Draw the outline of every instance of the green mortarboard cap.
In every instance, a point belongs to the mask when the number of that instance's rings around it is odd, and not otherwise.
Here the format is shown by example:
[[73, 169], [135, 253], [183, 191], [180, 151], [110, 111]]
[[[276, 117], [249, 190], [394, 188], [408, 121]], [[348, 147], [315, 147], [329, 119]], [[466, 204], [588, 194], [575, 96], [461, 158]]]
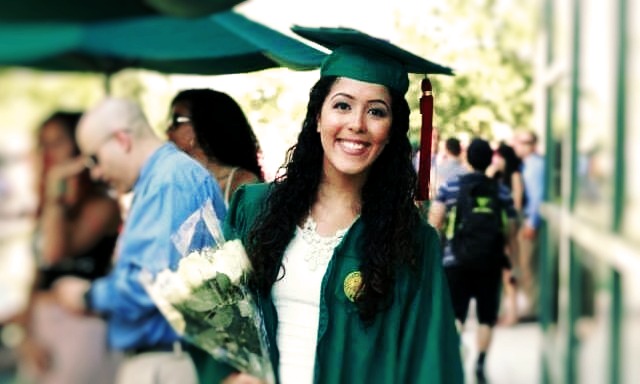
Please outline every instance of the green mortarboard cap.
[[405, 94], [408, 89], [408, 73], [429, 74], [440, 74], [453, 75], [452, 69], [424, 59], [412, 53], [402, 49], [386, 41], [349, 28], [315, 28], [292, 26], [292, 31], [305, 38], [332, 50], [331, 54], [325, 58], [321, 67], [321, 77], [330, 76], [346, 77], [362, 81], [384, 85]]

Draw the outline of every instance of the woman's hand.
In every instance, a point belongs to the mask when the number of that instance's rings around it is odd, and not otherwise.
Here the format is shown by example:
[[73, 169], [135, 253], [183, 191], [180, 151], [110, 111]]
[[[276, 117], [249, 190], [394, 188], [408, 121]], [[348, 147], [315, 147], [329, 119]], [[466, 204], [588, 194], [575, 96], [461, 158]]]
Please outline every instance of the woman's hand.
[[84, 170], [86, 166], [86, 159], [81, 156], [77, 156], [67, 161], [51, 166], [47, 172], [47, 176], [56, 179], [64, 179], [78, 174]]
[[537, 230], [533, 227], [528, 224], [525, 223], [521, 229], [522, 235], [525, 239], [532, 240], [534, 240], [537, 236]]
[[47, 171], [46, 180], [46, 196], [48, 200], [56, 202], [65, 197], [69, 197], [74, 194], [75, 185], [71, 182], [73, 177], [74, 177], [81, 173], [85, 168], [85, 159], [81, 157], [77, 157], [63, 163], [54, 165]]
[[221, 384], [265, 384], [264, 382], [257, 378], [248, 374], [244, 373], [233, 373], [226, 378]]
[[86, 308], [84, 296], [91, 286], [90, 281], [80, 278], [72, 276], [67, 276], [57, 279], [52, 288], [53, 294], [58, 304], [72, 313], [81, 314], [86, 314], [90, 308]]
[[21, 358], [29, 367], [35, 371], [37, 375], [41, 375], [45, 373], [51, 368], [52, 362], [51, 356], [48, 350], [30, 336], [27, 336], [17, 349]]

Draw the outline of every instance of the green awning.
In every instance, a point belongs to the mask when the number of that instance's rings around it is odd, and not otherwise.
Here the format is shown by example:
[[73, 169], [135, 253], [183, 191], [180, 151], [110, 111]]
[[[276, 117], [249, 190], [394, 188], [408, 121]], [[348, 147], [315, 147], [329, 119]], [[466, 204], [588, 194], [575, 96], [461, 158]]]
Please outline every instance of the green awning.
[[0, 2], [0, 22], [80, 22], [157, 15], [167, 15], [181, 17], [201, 17], [217, 12], [228, 10], [245, 0], [5, 0]]
[[226, 11], [202, 18], [190, 19], [156, 16], [79, 24], [63, 23], [33, 24], [0, 24], [0, 66], [23, 66], [49, 70], [113, 73], [125, 68], [142, 68], [167, 73], [196, 74], [208, 75], [242, 73], [277, 67], [285, 67], [296, 70], [307, 70], [319, 67], [326, 54], [298, 40], [276, 31], [232, 11]]

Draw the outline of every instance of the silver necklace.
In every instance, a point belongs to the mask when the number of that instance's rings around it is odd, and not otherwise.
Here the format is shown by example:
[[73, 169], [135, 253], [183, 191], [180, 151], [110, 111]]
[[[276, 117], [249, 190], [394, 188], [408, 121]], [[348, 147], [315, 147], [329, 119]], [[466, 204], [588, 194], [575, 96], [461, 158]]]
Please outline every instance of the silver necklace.
[[340, 242], [348, 230], [349, 228], [340, 229], [332, 236], [322, 236], [317, 233], [317, 224], [314, 220], [311, 215], [308, 215], [300, 231], [303, 239], [310, 247], [309, 252], [304, 255], [304, 258], [310, 271], [315, 271], [319, 266], [323, 266], [327, 265], [333, 254], [335, 248]]

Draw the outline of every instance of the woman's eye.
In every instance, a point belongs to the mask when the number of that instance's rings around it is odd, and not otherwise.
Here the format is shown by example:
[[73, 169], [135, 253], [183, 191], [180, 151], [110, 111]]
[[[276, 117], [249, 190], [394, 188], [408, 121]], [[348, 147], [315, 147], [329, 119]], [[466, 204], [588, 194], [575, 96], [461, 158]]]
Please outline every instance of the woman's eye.
[[348, 103], [344, 102], [337, 102], [334, 104], [334, 108], [340, 110], [346, 110], [350, 109], [350, 105]]
[[382, 108], [371, 108], [369, 111], [370, 114], [377, 117], [384, 117], [388, 116], [388, 114], [386, 110]]

